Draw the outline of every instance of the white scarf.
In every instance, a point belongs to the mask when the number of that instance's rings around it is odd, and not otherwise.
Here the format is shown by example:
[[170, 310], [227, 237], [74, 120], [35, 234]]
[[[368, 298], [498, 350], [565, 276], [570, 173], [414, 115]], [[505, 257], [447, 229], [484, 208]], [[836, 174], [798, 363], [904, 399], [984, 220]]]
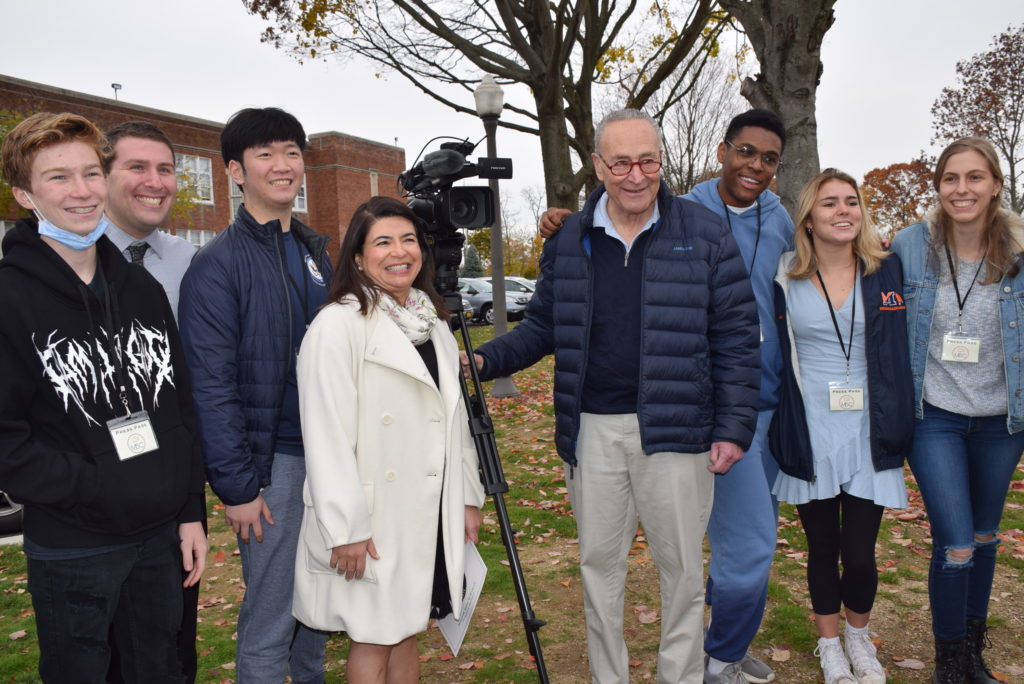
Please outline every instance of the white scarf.
[[420, 290], [412, 288], [403, 306], [398, 304], [392, 296], [379, 290], [377, 296], [377, 308], [394, 321], [413, 345], [417, 346], [427, 341], [434, 326], [439, 320], [435, 307], [428, 296]]

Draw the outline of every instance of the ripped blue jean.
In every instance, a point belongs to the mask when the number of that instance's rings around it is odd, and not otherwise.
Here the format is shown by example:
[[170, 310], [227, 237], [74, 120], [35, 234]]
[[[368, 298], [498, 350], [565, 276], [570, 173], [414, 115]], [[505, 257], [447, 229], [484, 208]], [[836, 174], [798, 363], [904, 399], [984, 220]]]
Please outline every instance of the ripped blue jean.
[[1008, 434], [1006, 416], [973, 418], [949, 412], [925, 403], [923, 418], [916, 420], [913, 448], [908, 460], [920, 488], [931, 526], [933, 549], [929, 573], [929, 588], [933, 633], [937, 638], [952, 639], [965, 637], [967, 620], [986, 620], [995, 567], [999, 526], [1011, 477], [1024, 449], [1024, 432]]

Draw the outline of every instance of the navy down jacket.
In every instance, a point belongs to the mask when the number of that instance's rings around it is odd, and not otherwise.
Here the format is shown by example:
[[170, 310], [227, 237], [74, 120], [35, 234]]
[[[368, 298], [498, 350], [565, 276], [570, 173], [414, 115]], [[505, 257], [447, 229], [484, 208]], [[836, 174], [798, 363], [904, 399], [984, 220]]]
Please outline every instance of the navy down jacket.
[[[254, 500], [262, 488], [269, 485], [276, 434], [288, 374], [294, 363], [290, 299], [284, 264], [281, 224], [276, 220], [261, 225], [241, 206], [233, 223], [221, 234], [197, 253], [182, 282], [179, 321], [191, 375], [208, 481], [219, 498], [227, 505], [239, 505]], [[293, 218], [291, 228], [305, 245], [324, 278], [330, 280], [331, 269], [326, 251], [327, 237], [319, 235]]]
[[[637, 410], [644, 452], [702, 453], [714, 442], [732, 442], [747, 450], [755, 429], [759, 391], [758, 317], [750, 281], [735, 240], [718, 216], [695, 202], [673, 197], [663, 182], [658, 198], [661, 219], [646, 242], [642, 289], [641, 359]], [[529, 366], [547, 354], [555, 353], [554, 401], [556, 416], [556, 447], [562, 459], [575, 466], [582, 389], [587, 361], [594, 273], [589, 251], [595, 205], [605, 190], [601, 185], [589, 198], [583, 211], [569, 217], [560, 231], [545, 244], [538, 287], [528, 306], [525, 319], [507, 334], [482, 346], [477, 352], [485, 359], [483, 378], [501, 377]]]

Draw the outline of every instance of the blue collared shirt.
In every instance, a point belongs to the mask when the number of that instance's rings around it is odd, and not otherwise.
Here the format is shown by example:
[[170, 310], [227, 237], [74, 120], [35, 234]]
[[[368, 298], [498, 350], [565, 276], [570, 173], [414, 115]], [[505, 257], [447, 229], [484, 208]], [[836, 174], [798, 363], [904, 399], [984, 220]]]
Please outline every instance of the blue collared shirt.
[[651, 229], [660, 219], [660, 210], [656, 201], [655, 202], [652, 215], [647, 221], [644, 227], [634, 237], [632, 243], [627, 243], [614, 227], [613, 222], [608, 213], [607, 208], [609, 196], [606, 191], [598, 200], [594, 210], [593, 226], [603, 228], [607, 235], [621, 242], [625, 247], [627, 255], [632, 245], [636, 243], [636, 238], [639, 234]]
[[177, 318], [180, 283], [197, 249], [185, 239], [171, 235], [162, 230], [155, 230], [141, 240], [130, 235], [111, 222], [105, 233], [123, 255], [130, 260], [127, 248], [131, 245], [144, 242], [150, 245], [143, 258], [143, 266], [163, 287], [167, 295], [172, 310]]

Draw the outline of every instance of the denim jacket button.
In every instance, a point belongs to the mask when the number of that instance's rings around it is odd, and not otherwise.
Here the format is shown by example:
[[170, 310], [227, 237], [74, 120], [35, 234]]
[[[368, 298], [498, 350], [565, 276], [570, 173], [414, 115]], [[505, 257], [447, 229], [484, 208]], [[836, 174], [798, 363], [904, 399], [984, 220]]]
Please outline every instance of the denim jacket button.
[[1004, 286], [1003, 291], [1007, 293], [1010, 293], [1011, 291], [1011, 287], [1009, 286]]
[[1017, 326], [1017, 322], [1015, 321], [1010, 321], [1009, 323], [1009, 327], [1014, 328]]

